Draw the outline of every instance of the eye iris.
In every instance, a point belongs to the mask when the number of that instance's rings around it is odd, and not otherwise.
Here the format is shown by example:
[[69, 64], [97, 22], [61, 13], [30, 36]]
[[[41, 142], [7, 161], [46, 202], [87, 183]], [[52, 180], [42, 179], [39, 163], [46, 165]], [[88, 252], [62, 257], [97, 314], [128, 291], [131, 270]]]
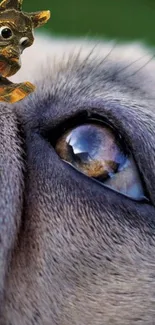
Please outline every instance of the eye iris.
[[96, 180], [102, 185], [131, 198], [140, 201], [149, 201], [145, 194], [144, 190], [137, 167], [131, 154], [122, 141], [119, 135], [111, 128], [106, 124], [90, 121], [87, 123], [83, 124], [68, 131], [61, 136], [57, 141], [55, 145], [55, 149], [59, 156], [78, 170], [84, 174]]
[[121, 149], [117, 143], [114, 135], [110, 129], [98, 125], [92, 124], [85, 124], [74, 129], [70, 131], [61, 138], [58, 142], [56, 146], [56, 150], [61, 158], [69, 162], [77, 168], [88, 176], [95, 178], [99, 180], [105, 180], [113, 175], [121, 166], [125, 161], [126, 157]]
[[84, 174], [96, 180], [103, 185], [135, 200], [142, 201], [149, 201], [145, 194], [143, 185], [135, 162], [131, 154], [124, 144], [122, 138], [111, 128], [107, 125], [93, 120], [72, 129], [63, 134], [57, 141], [55, 145], [55, 149], [59, 156], [78, 170]]
[[4, 28], [1, 32], [1, 36], [5, 39], [7, 39], [11, 37], [12, 36], [12, 32], [10, 28]]

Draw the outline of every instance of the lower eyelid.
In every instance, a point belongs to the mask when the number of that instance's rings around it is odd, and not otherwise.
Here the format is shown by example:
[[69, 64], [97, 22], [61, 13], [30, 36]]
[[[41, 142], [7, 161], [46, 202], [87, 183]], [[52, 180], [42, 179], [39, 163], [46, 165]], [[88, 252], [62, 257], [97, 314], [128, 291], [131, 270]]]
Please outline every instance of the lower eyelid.
[[98, 180], [94, 178], [92, 178], [83, 173], [69, 162], [64, 160], [62, 160], [64, 163], [68, 165], [79, 174], [80, 174], [86, 177], [90, 180], [91, 180], [97, 184], [97, 185], [102, 187], [107, 188], [113, 192], [114, 192], [127, 198], [133, 201], [143, 203], [147, 203], [149, 204], [150, 202], [148, 198], [143, 194], [138, 198], [136, 198], [136, 196], [133, 198], [129, 195], [125, 193], [123, 193], [109, 185], [105, 182], [106, 183], [102, 183]]
[[134, 199], [139, 200], [143, 200], [145, 197], [143, 187], [140, 178], [139, 174], [135, 165], [135, 163], [132, 157], [130, 157], [129, 162], [129, 166], [121, 171], [121, 172], [116, 173], [113, 177], [105, 182], [104, 185], [108, 186], [115, 190], [116, 190], [125, 195], [129, 196]]

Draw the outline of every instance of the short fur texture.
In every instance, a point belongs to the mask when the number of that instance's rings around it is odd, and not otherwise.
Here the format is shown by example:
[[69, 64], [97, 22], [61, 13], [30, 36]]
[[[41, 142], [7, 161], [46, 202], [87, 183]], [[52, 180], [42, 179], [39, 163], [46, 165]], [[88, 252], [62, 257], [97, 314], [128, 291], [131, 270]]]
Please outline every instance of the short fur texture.
[[[0, 104], [0, 254], [0, 273], [1, 325], [150, 325], [155, 324], [155, 172], [155, 63], [149, 51], [136, 44], [124, 45], [116, 45], [109, 43], [68, 40], [45, 39], [38, 37], [34, 46], [23, 55], [23, 68], [13, 80], [18, 81], [27, 79], [37, 84], [37, 91], [25, 100], [15, 106]], [[148, 192], [151, 203], [136, 202], [102, 186], [71, 168], [60, 159], [44, 135], [47, 130], [51, 131], [61, 123], [83, 113], [89, 116], [95, 114], [110, 121], [123, 136], [132, 152]]]

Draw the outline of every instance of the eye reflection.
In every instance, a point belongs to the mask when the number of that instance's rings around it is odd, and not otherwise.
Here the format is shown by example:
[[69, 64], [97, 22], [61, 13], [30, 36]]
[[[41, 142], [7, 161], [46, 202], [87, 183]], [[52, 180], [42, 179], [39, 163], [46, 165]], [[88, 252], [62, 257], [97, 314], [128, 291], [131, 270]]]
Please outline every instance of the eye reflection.
[[136, 165], [131, 155], [128, 154], [121, 143], [120, 137], [116, 137], [113, 131], [109, 126], [90, 122], [74, 128], [68, 131], [58, 139], [55, 148], [56, 151], [61, 158], [86, 175], [98, 181], [105, 186], [132, 198], [138, 200], [144, 200], [145, 198], [144, 191]]

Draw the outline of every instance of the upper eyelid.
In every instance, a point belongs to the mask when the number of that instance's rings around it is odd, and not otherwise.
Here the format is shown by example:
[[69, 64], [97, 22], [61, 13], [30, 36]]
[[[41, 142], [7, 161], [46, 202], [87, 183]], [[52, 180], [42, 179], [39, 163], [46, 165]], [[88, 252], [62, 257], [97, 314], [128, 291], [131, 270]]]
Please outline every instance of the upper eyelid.
[[60, 103], [54, 98], [49, 98], [49, 100], [45, 100], [41, 98], [39, 105], [39, 115], [38, 112], [38, 105], [35, 104], [34, 101], [30, 101], [31, 108], [31, 112], [29, 110], [29, 118], [31, 118], [31, 114], [35, 124], [34, 128], [39, 129], [42, 134], [44, 134], [54, 128], [55, 129], [64, 124], [69, 120], [75, 119], [81, 116], [85, 116], [89, 118], [91, 115], [95, 114], [99, 116], [115, 127], [119, 123], [119, 119], [121, 119], [121, 123], [122, 124], [118, 125], [123, 135], [126, 139], [129, 144], [130, 144], [128, 133], [122, 122], [123, 118], [122, 114], [124, 110], [132, 109], [132, 105], [126, 102], [122, 106], [121, 94], [120, 98], [114, 99], [109, 96], [106, 98], [99, 97], [81, 100], [81, 102], [78, 106], [74, 101], [68, 104], [64, 103]]
[[[141, 111], [139, 112], [137, 107], [135, 113], [135, 108], [128, 104], [123, 104], [122, 106], [121, 99], [114, 100], [99, 98], [84, 100], [79, 107], [73, 103], [71, 107], [64, 107], [64, 109], [60, 108], [55, 111], [51, 104], [46, 106], [44, 106], [42, 102], [41, 106], [48, 107], [41, 117], [41, 122], [38, 117], [38, 120], [36, 128], [39, 128], [40, 133], [45, 137], [51, 130], [55, 130], [59, 128], [63, 125], [67, 125], [69, 121], [78, 119], [80, 117], [89, 118], [95, 115], [104, 120], [114, 128], [124, 138], [126, 143], [129, 148], [134, 154], [136, 162], [138, 163], [138, 157], [136, 152], [134, 149], [134, 143], [138, 143], [140, 136], [143, 141], [143, 127], [142, 122], [139, 128], [138, 133], [138, 138], [136, 138], [137, 131], [133, 136], [129, 130], [130, 124], [132, 122], [136, 123], [136, 129], [138, 128], [137, 116], [135, 115], [141, 114]], [[133, 115], [134, 113], [135, 119], [133, 120]], [[143, 151], [141, 154], [143, 155]]]
[[[114, 117], [110, 118], [107, 115], [105, 110], [105, 114], [102, 114], [101, 109], [98, 113], [93, 109], [94, 110], [84, 109], [80, 109], [80, 110], [71, 116], [61, 116], [61, 118], [56, 121], [48, 123], [45, 127], [45, 125], [41, 128], [40, 129], [40, 133], [45, 137], [49, 135], [51, 132], [54, 136], [55, 133], [59, 133], [59, 134], [55, 136], [57, 138], [61, 132], [64, 132], [69, 129], [77, 126], [80, 124], [82, 124], [87, 121], [88, 123], [88, 120], [100, 122], [109, 127], [116, 133], [117, 133], [120, 138], [125, 140], [126, 145], [130, 147], [129, 143], [128, 142], [128, 138], [126, 132], [124, 135], [124, 132], [116, 127], [116, 124], [113, 118]], [[132, 149], [132, 147], [128, 149]]]
[[[136, 162], [139, 166], [138, 156], [137, 158], [137, 153], [134, 149], [134, 143], [137, 142], [136, 135], [134, 133], [134, 138], [130, 135], [128, 130], [126, 126], [130, 124], [131, 117], [128, 114], [127, 119], [125, 115], [124, 117], [123, 111], [127, 111], [132, 109], [132, 106], [127, 105], [125, 106], [121, 104], [121, 100], [113, 101], [100, 99], [90, 100], [85, 101], [80, 107], [74, 106], [72, 110], [68, 108], [66, 112], [64, 107], [64, 111], [57, 114], [57, 116], [52, 118], [51, 113], [50, 112], [48, 118], [46, 118], [46, 122], [39, 128], [41, 133], [45, 138], [52, 129], [52, 133], [60, 128], [60, 131], [63, 126], [67, 126], [71, 121], [75, 121], [75, 126], [77, 121], [83, 118], [85, 119], [87, 118], [96, 117], [102, 120], [112, 127], [125, 141], [126, 145], [133, 154]], [[136, 128], [139, 126], [136, 124]], [[141, 132], [142, 125], [140, 129]], [[128, 120], [129, 117], [129, 122]], [[142, 154], [143, 156], [143, 151]]]
[[[89, 99], [91, 100], [84, 101], [80, 106], [74, 105], [74, 102], [71, 107], [65, 107], [62, 109], [57, 109], [56, 114], [50, 103], [50, 109], [48, 103], [44, 104], [43, 103], [40, 105], [47, 108], [45, 113], [45, 109], [41, 117], [41, 121], [38, 120], [39, 128], [41, 133], [44, 134], [48, 132], [52, 129], [57, 129], [63, 125], [67, 125], [69, 121], [74, 120], [82, 118], [91, 118], [91, 116], [98, 116], [102, 121], [102, 119], [109, 124], [115, 129], [117, 130], [116, 124], [120, 128], [119, 132], [126, 140], [129, 144], [128, 138], [128, 134], [125, 127], [123, 127], [123, 123], [121, 123], [121, 128], [119, 124], [119, 119], [121, 119], [121, 111], [128, 108], [127, 106], [124, 107], [121, 103], [121, 101], [111, 101], [110, 99], [106, 100], [100, 99], [93, 100]], [[116, 116], [119, 115], [119, 118]], [[119, 111], [117, 115], [118, 109]], [[54, 111], [54, 116], [53, 114]]]

